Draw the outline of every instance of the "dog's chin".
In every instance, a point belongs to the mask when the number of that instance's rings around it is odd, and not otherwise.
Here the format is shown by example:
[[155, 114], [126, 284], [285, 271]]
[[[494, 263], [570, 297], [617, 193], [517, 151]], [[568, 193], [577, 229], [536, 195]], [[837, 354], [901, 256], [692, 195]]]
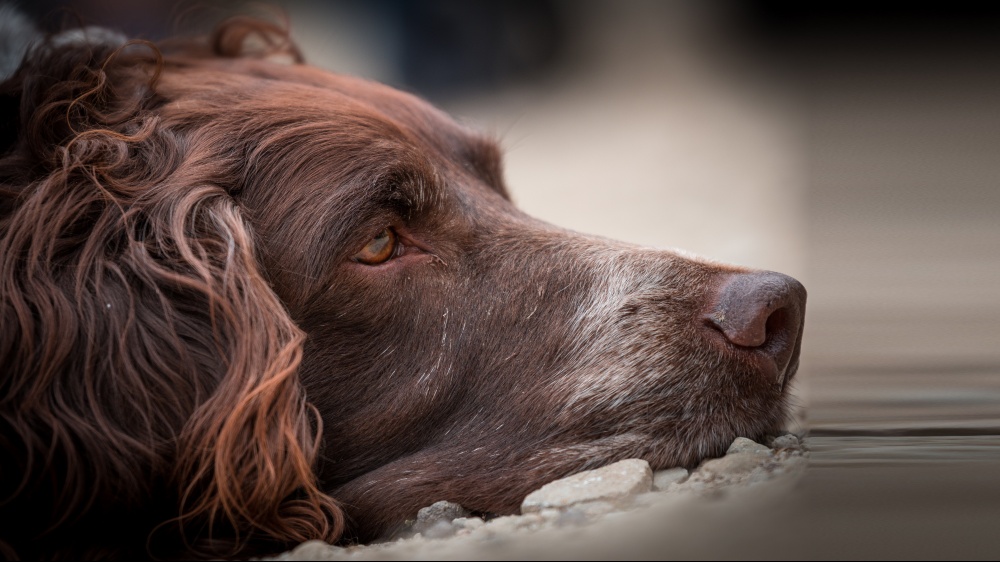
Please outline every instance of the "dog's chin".
[[680, 467], [691, 469], [698, 466], [704, 460], [723, 456], [737, 437], [745, 437], [760, 443], [766, 442], [768, 437], [782, 434], [787, 416], [781, 415], [778, 419], [746, 421], [742, 424], [742, 429], [728, 430], [717, 428], [701, 428], [691, 431], [689, 436], [680, 438], [657, 435], [650, 435], [650, 449], [648, 453], [638, 456], [650, 464], [651, 469], [655, 471], [669, 468]]
[[[648, 441], [644, 446], [632, 448], [642, 453], [633, 456], [648, 461], [653, 471], [676, 467], [693, 468], [706, 459], [723, 456], [737, 437], [745, 437], [764, 444], [771, 437], [784, 433], [788, 424], [791, 400], [788, 385], [773, 384], [768, 392], [746, 401], [746, 408], [714, 408], [693, 413], [686, 419], [678, 420], [675, 413], [668, 413], [644, 427], [642, 433]], [[788, 374], [789, 381], [794, 372]]]
[[[736, 437], [744, 437], [760, 442], [784, 432], [790, 417], [791, 391], [789, 383], [795, 375], [798, 363], [792, 363], [782, 376], [772, 376], [757, 369], [735, 369], [731, 371], [713, 372], [710, 377], [690, 377], [696, 382], [678, 387], [665, 384], [657, 388], [637, 386], [608, 400], [591, 402], [593, 407], [582, 416], [570, 422], [593, 430], [597, 429], [603, 437], [593, 443], [605, 449], [599, 454], [592, 450], [588, 465], [598, 464], [596, 459], [619, 460], [626, 458], [643, 458], [655, 470], [680, 466], [691, 468], [705, 459], [723, 455]], [[691, 392], [683, 401], [677, 399], [677, 393]], [[710, 381], [716, 383], [714, 387], [699, 384]], [[585, 410], [576, 408], [577, 414]]]
[[764, 444], [768, 437], [782, 434], [788, 418], [782, 406], [781, 413], [759, 419], [746, 418], [719, 423], [708, 419], [685, 424], [655, 423], [646, 425], [639, 430], [619, 426], [619, 433], [565, 448], [563, 452], [573, 451], [562, 459], [563, 465], [581, 470], [592, 469], [621, 460], [635, 458], [647, 461], [653, 471], [677, 467], [692, 469], [707, 459], [723, 456], [737, 437], [745, 437]]
[[774, 420], [767, 423], [747, 424], [743, 431], [729, 431], [710, 428], [691, 429], [686, 432], [677, 433], [677, 428], [665, 428], [661, 431], [641, 432], [630, 431], [617, 435], [546, 451], [545, 456], [553, 455], [548, 460], [573, 469], [567, 473], [598, 468], [621, 460], [635, 458], [647, 461], [653, 471], [679, 467], [694, 469], [704, 460], [723, 456], [737, 437], [744, 437], [763, 443], [770, 436], [778, 436], [782, 431], [783, 423]]

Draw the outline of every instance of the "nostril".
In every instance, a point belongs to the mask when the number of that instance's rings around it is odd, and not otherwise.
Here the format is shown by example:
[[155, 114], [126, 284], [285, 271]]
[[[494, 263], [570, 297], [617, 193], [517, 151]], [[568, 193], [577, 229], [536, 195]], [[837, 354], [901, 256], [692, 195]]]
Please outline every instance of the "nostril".
[[776, 334], [784, 334], [787, 330], [789, 320], [787, 308], [783, 307], [772, 312], [765, 322], [765, 342], [771, 339]]
[[758, 318], [750, 318], [751, 322], [746, 322], [747, 318], [739, 319], [731, 311], [719, 310], [707, 317], [708, 324], [722, 333], [731, 343], [743, 347], [757, 347], [764, 344], [767, 336], [766, 319], [762, 321]]
[[772, 272], [756, 272], [735, 275], [721, 288], [716, 302], [705, 320], [711, 327], [720, 332], [732, 343], [738, 346], [752, 348], [761, 347], [776, 336], [782, 336], [787, 332], [797, 330], [804, 307], [805, 291], [797, 281], [787, 276]]
[[788, 322], [787, 308], [780, 308], [771, 312], [766, 308], [761, 308], [756, 314], [744, 317], [742, 320], [731, 317], [727, 318], [724, 313], [710, 316], [709, 323], [716, 329], [722, 332], [730, 342], [743, 347], [759, 347], [764, 345], [776, 334], [785, 332]]

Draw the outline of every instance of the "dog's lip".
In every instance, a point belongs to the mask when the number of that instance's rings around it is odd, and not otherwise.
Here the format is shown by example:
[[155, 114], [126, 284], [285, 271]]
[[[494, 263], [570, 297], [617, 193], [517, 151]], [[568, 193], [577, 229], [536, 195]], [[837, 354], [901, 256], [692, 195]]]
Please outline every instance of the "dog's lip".
[[785, 369], [781, 369], [773, 357], [758, 349], [740, 348], [746, 350], [746, 354], [760, 375], [766, 380], [772, 381], [783, 389], [785, 380]]
[[[782, 346], [781, 342], [770, 340], [758, 347], [748, 347], [736, 345], [731, 342], [720, 332], [711, 329], [705, 331], [707, 337], [714, 345], [719, 353], [745, 363], [749, 363], [763, 379], [771, 381], [782, 390], [796, 373], [798, 365], [798, 351], [797, 346], [793, 346], [792, 352], [782, 358], [775, 348]], [[778, 359], [784, 359], [783, 365], [779, 365]]]

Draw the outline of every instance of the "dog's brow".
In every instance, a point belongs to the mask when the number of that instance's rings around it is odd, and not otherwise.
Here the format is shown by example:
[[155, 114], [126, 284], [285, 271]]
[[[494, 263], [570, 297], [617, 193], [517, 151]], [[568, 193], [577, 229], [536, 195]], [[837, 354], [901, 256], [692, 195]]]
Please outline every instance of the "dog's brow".
[[495, 141], [487, 137], [477, 135], [465, 138], [463, 155], [470, 165], [475, 174], [484, 180], [486, 184], [505, 197], [509, 197], [503, 181], [502, 151]]

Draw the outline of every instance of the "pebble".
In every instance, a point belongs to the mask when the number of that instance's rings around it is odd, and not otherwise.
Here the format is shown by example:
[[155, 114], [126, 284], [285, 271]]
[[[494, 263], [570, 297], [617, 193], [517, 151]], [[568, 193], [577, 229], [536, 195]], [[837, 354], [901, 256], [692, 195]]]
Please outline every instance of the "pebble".
[[452, 524], [459, 528], [473, 530], [482, 526], [486, 523], [484, 520], [477, 517], [461, 517], [453, 520]]
[[706, 473], [719, 476], [728, 476], [744, 474], [748, 474], [762, 464], [767, 459], [763, 455], [747, 452], [740, 452], [738, 453], [731, 453], [719, 458], [711, 459], [704, 461], [697, 470], [697, 474], [702, 475]]
[[523, 529], [537, 528], [546, 521], [538, 514], [527, 514], [529, 515], [517, 516], [515, 515], [498, 517], [487, 522], [484, 528], [495, 533], [508, 533]]
[[452, 536], [460, 529], [460, 527], [453, 525], [452, 522], [445, 520], [438, 520], [427, 528], [423, 530], [421, 534], [428, 539], [440, 539]]
[[553, 508], [546, 508], [538, 512], [539, 516], [546, 520], [555, 520], [559, 519], [563, 512], [557, 509]]
[[784, 449], [801, 450], [801, 444], [797, 436], [791, 434], [787, 434], [774, 438], [770, 446], [774, 449]]
[[659, 491], [666, 490], [669, 485], [675, 483], [680, 483], [689, 477], [689, 471], [681, 467], [676, 467], [655, 472], [653, 476], [653, 489]]
[[616, 505], [622, 505], [634, 496], [652, 490], [652, 472], [647, 461], [638, 459], [628, 459], [597, 469], [583, 472], [549, 483], [527, 496], [521, 506], [522, 513], [534, 513], [549, 508], [565, 508], [579, 503], [601, 501]]
[[592, 501], [584, 502], [573, 505], [570, 509], [579, 512], [586, 519], [592, 519], [618, 510], [620, 506], [614, 503], [598, 500], [600, 501]]
[[460, 518], [468, 517], [472, 513], [460, 505], [456, 503], [445, 501], [438, 501], [430, 506], [420, 509], [418, 513], [417, 519], [413, 526], [413, 531], [429, 536], [428, 533], [432, 528], [437, 528], [437, 534], [444, 532], [442, 528], [437, 525], [444, 522], [449, 529], [453, 520]]
[[744, 437], [738, 437], [732, 443], [726, 453], [727, 456], [732, 454], [741, 453], [746, 453], [763, 456], [770, 456], [772, 453], [771, 449], [764, 445], [763, 445]]
[[342, 547], [334, 546], [320, 540], [310, 540], [300, 544], [292, 550], [284, 553], [272, 559], [275, 560], [292, 560], [315, 561], [335, 560], [341, 557], [344, 550]]
[[556, 521], [556, 524], [561, 527], [572, 526], [580, 526], [589, 521], [588, 515], [582, 510], [571, 508], [561, 512], [559, 517]]

